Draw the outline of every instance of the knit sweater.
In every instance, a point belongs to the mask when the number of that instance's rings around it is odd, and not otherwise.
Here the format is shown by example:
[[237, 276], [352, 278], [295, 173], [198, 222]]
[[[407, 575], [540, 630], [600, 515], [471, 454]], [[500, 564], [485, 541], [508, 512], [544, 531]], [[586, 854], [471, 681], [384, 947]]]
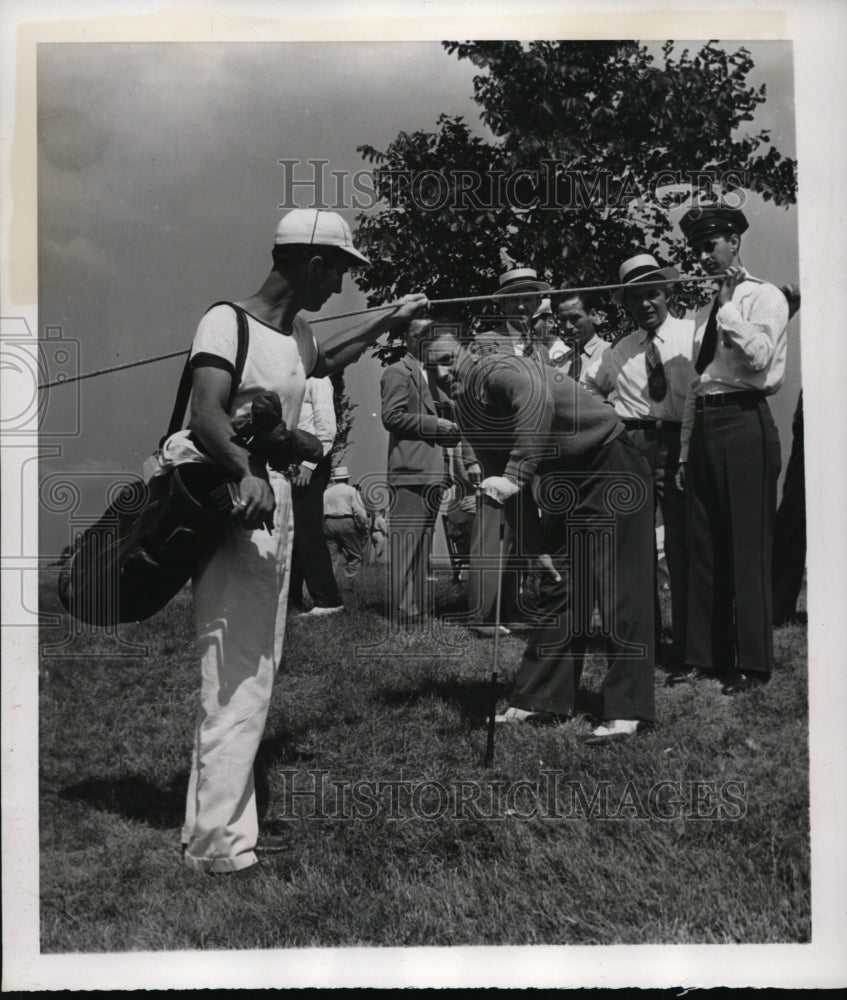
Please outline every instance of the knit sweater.
[[589, 462], [600, 448], [612, 441], [623, 431], [623, 425], [612, 407], [592, 396], [561, 370], [491, 348], [474, 363], [465, 365], [456, 383], [456, 419], [487, 476], [505, 475], [524, 487], [536, 474], [555, 469], [578, 470]]

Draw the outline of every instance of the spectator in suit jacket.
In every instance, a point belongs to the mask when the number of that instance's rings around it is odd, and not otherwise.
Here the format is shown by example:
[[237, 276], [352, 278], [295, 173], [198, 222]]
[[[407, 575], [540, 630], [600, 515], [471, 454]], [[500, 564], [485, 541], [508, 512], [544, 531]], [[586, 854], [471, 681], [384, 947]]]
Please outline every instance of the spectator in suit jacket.
[[427, 617], [427, 570], [434, 526], [442, 495], [450, 480], [445, 449], [458, 443], [458, 428], [451, 418], [452, 408], [449, 398], [424, 363], [424, 351], [431, 339], [431, 320], [418, 319], [408, 325], [405, 336], [407, 352], [401, 360], [386, 369], [381, 380], [382, 422], [389, 434], [387, 477], [393, 493], [393, 502], [390, 510], [388, 543], [390, 600], [392, 621], [404, 626], [413, 626]]

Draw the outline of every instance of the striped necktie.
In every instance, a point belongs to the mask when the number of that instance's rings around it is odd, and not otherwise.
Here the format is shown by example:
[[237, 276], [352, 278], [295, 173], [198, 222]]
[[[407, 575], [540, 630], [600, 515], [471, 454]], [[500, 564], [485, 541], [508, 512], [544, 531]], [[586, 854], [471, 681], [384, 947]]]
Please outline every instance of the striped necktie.
[[663, 364], [653, 336], [648, 336], [648, 343], [645, 357], [646, 363], [648, 392], [652, 400], [659, 402], [665, 398], [667, 391], [667, 381]]

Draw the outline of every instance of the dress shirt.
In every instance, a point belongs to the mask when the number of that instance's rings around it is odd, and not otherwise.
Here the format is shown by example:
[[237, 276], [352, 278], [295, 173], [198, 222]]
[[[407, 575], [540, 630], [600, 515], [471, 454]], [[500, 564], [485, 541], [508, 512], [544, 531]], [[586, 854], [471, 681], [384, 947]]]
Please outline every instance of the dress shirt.
[[583, 374], [581, 381], [588, 392], [607, 399], [623, 419], [650, 419], [681, 422], [688, 388], [694, 375], [695, 341], [695, 323], [693, 314], [681, 319], [668, 315], [653, 335], [665, 373], [667, 391], [663, 401], [651, 400], [648, 389], [646, 353], [650, 335], [640, 328], [625, 336], [614, 346], [595, 357]]
[[[610, 348], [612, 344], [595, 334], [579, 349], [582, 359], [581, 371], [578, 381], [585, 386], [585, 376], [591, 365], [605, 352]], [[564, 355], [557, 363], [559, 367], [568, 374], [572, 372], [575, 355], [576, 341], [566, 341]]]
[[341, 516], [352, 516], [360, 527], [367, 524], [368, 516], [358, 492], [353, 486], [342, 482], [331, 483], [325, 490], [323, 508], [324, 516], [336, 517]]
[[[784, 294], [776, 286], [748, 274], [736, 287], [730, 301], [719, 307], [716, 314], [717, 328], [717, 343], [714, 358], [699, 376], [695, 372], [690, 383], [685, 403], [681, 441], [681, 461], [687, 460], [689, 442], [694, 423], [697, 396], [715, 392], [758, 391], [768, 395], [777, 391], [784, 381], [787, 349], [788, 304]], [[695, 319], [695, 342], [700, 345], [714, 300], [698, 310]]]
[[[321, 441], [324, 457], [328, 454], [332, 448], [337, 432], [337, 427], [334, 403], [334, 391], [329, 377], [321, 378], [309, 377], [306, 383], [306, 388], [300, 414], [298, 428], [314, 435]], [[299, 464], [314, 471], [316, 463], [303, 461]]]

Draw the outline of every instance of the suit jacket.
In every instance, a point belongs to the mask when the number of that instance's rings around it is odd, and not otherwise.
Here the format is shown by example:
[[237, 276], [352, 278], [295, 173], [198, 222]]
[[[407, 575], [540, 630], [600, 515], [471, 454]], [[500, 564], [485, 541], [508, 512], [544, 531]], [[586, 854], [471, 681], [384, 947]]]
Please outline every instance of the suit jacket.
[[389, 434], [387, 470], [389, 483], [400, 485], [412, 485], [448, 483], [450, 478], [445, 467], [445, 454], [438, 431], [439, 414], [452, 420], [452, 405], [448, 396], [434, 384], [435, 396], [416, 359], [407, 353], [400, 361], [388, 367], [381, 377], [382, 422]]

